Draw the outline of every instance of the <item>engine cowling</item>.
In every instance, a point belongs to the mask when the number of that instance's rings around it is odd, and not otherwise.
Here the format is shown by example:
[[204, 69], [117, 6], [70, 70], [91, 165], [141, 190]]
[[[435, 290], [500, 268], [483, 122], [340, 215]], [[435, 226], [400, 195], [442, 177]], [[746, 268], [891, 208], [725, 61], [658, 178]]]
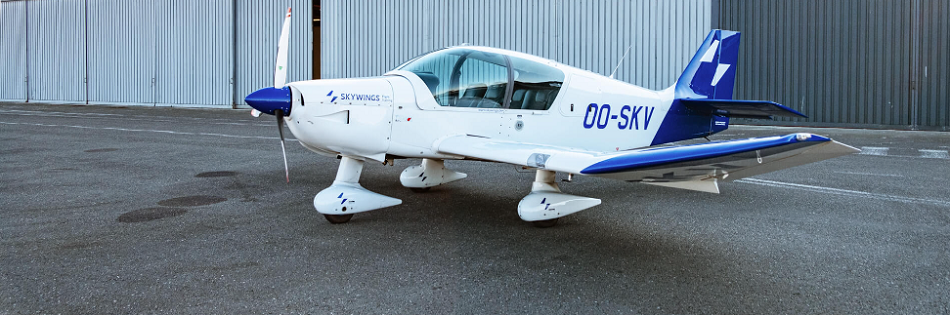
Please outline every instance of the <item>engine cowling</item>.
[[348, 156], [368, 158], [382, 162], [389, 147], [393, 115], [392, 86], [384, 76], [375, 78], [320, 80], [291, 83], [293, 107], [288, 123], [290, 129], [301, 143], [312, 150], [324, 150]]

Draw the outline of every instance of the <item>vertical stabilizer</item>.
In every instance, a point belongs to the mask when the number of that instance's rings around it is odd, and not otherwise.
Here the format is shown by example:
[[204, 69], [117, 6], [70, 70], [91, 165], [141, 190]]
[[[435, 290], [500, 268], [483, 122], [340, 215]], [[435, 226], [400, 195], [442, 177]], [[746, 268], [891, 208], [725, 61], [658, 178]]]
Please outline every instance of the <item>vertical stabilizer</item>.
[[675, 99], [733, 99], [733, 94], [740, 39], [740, 32], [721, 30], [712, 30], [675, 84]]

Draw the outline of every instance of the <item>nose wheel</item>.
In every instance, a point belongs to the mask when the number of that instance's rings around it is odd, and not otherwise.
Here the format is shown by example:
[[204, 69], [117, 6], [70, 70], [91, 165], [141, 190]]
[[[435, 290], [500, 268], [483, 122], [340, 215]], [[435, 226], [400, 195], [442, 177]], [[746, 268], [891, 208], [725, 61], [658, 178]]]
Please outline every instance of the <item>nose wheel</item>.
[[401, 200], [374, 193], [360, 186], [359, 181], [364, 161], [343, 155], [335, 180], [331, 186], [319, 192], [314, 198], [314, 207], [319, 213], [324, 214], [326, 219], [331, 223], [336, 224], [347, 223], [355, 213], [365, 212], [401, 204]]
[[326, 220], [333, 224], [340, 224], [348, 222], [353, 216], [353, 214], [341, 215], [334, 215], [326, 214], [324, 215], [326, 219]]

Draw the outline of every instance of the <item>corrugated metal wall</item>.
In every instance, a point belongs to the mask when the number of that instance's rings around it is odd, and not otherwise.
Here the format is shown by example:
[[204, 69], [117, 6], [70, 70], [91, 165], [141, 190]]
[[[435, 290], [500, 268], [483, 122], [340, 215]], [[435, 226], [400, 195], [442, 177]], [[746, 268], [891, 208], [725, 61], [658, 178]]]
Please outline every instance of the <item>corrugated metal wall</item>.
[[264, 87], [273, 86], [277, 44], [285, 13], [288, 7], [293, 7], [289, 42], [287, 82], [306, 80], [312, 79], [313, 50], [312, 5], [311, 0], [287, 0], [271, 1], [239, 0], [237, 4], [236, 37], [237, 48], [236, 55], [236, 81], [235, 102], [242, 107], [248, 107], [242, 100], [247, 94]]
[[76, 102], [85, 102], [85, 36], [84, 31], [85, 21], [83, 0], [60, 0], [56, 1], [29, 1], [28, 25], [29, 33], [28, 49], [30, 61], [28, 69], [29, 77], [29, 95], [31, 101]]
[[917, 114], [917, 121], [920, 126], [933, 126], [950, 127], [950, 3], [946, 0], [934, 0], [932, 1], [923, 1], [921, 9], [921, 22], [920, 69], [919, 110]]
[[176, 105], [199, 106], [231, 106], [232, 46], [232, 9], [230, 0], [199, 1], [171, 0], [140, 2], [132, 2], [117, 0], [89, 0], [89, 99], [91, 103]]
[[276, 44], [286, 8], [291, 5], [295, 8], [291, 41], [288, 80], [310, 80], [313, 53], [311, 20], [312, 2], [308, 0], [263, 1], [239, 0], [235, 9], [233, 0], [192, 1], [188, 0], [135, 1], [113, 0], [42, 0], [2, 2], [0, 17], [0, 61], [4, 74], [0, 80], [0, 100], [25, 101], [29, 95], [29, 101], [107, 104], [140, 104], [202, 106], [231, 106], [233, 101], [242, 104], [245, 95], [259, 88], [272, 85]]
[[[162, 1], [151, 1], [155, 6], [156, 15], [163, 18], [156, 21], [155, 31], [157, 53], [155, 102], [160, 105], [203, 105], [230, 106], [232, 102], [231, 82], [233, 58], [233, 13], [231, 0], [164, 0]], [[279, 11], [274, 11], [270, 15], [279, 16]]]
[[618, 1], [476, 0], [449, 1], [427, 0], [398, 1], [394, 0], [369, 1], [322, 0], [322, 78], [334, 78], [379, 75], [418, 55], [435, 49], [464, 43], [502, 48], [533, 54], [609, 76], [629, 45], [631, 50], [615, 78], [654, 89], [666, 88], [674, 82], [709, 31], [712, 3], [708, 0], [653, 1], [649, 0]]
[[[560, 55], [557, 60], [564, 63], [608, 76], [613, 70], [629, 46], [629, 54], [616, 74], [617, 79], [653, 89], [662, 89], [671, 86], [682, 72], [709, 32], [711, 24], [711, 2], [694, 0], [660, 1], [639, 0], [635, 1], [563, 1], [563, 9], [558, 12], [559, 18], [551, 22], [560, 23]], [[535, 30], [528, 29], [528, 35]]]
[[0, 2], [0, 68], [3, 72], [0, 76], [0, 101], [26, 101], [27, 95], [26, 40], [27, 36], [26, 29], [26, 2]]
[[157, 48], [155, 44], [155, 25], [161, 17], [157, 15], [154, 4], [150, 2], [139, 3], [122, 0], [88, 0], [88, 56], [89, 90], [88, 98], [90, 103], [105, 104], [155, 104], [155, 81]]
[[[948, 90], [947, 64], [950, 59], [950, 50], [937, 48], [947, 46], [946, 0], [763, 0], [757, 1], [719, 0], [718, 27], [743, 32], [736, 86], [736, 98], [775, 100], [809, 115], [808, 119], [781, 119], [773, 124], [876, 126], [915, 128], [922, 127], [947, 127], [948, 97], [940, 91]], [[929, 77], [921, 79], [924, 66]]]

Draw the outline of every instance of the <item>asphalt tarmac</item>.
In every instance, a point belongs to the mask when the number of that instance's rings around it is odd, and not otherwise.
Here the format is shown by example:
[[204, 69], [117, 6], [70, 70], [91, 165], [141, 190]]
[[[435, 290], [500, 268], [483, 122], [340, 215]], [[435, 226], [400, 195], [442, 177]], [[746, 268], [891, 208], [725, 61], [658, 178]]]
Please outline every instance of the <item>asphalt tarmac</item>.
[[403, 200], [400, 206], [356, 215], [349, 224], [331, 225], [312, 206], [313, 196], [332, 182], [339, 160], [316, 155], [289, 141], [290, 185], [285, 182], [276, 126], [271, 115], [255, 119], [243, 110], [0, 104], [0, 314], [43, 313], [170, 313], [451, 314], [945, 314], [950, 312], [950, 133], [734, 126], [712, 140], [805, 132], [825, 135], [865, 150], [857, 154], [723, 184], [719, 195], [585, 177], [561, 185], [567, 193], [603, 199], [603, 204], [560, 220], [556, 227], [541, 230], [517, 218], [517, 202], [529, 192], [533, 174], [502, 164], [450, 161], [445, 164], [469, 175], [467, 179], [417, 194], [399, 185], [398, 173], [420, 160], [398, 160], [393, 167], [368, 162], [361, 179], [364, 188]]

